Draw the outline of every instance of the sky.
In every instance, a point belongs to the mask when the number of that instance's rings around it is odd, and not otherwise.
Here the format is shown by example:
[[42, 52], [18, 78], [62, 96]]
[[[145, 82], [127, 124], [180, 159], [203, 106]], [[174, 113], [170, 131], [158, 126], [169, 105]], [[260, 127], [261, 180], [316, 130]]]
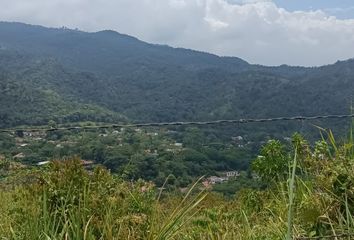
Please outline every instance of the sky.
[[222, 56], [234, 56], [239, 57], [251, 63], [267, 65], [279, 65], [283, 64], [305, 66], [316, 66], [334, 63], [338, 60], [345, 60], [354, 57], [354, 0], [199, 0], [30, 0], [0, 0], [0, 21], [14, 21], [53, 27], [67, 27], [91, 32], [108, 29], [131, 35], [148, 42], [192, 49], [213, 53]]

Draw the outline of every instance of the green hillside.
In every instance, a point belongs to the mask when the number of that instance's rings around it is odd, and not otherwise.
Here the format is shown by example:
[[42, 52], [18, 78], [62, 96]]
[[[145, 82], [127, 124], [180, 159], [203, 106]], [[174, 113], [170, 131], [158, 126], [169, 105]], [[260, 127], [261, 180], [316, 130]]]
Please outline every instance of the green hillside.
[[[135, 38], [111, 31], [91, 33], [67, 29], [53, 29], [17, 23], [9, 23], [1, 22], [0, 27], [0, 56], [2, 76], [10, 83], [24, 85], [27, 93], [23, 95], [18, 91], [22, 98], [33, 98], [35, 102], [24, 100], [28, 104], [21, 107], [25, 110], [32, 105], [31, 111], [38, 121], [24, 122], [33, 124], [47, 121], [52, 115], [61, 116], [63, 112], [71, 116], [73, 109], [82, 108], [74, 104], [83, 104], [91, 106], [99, 112], [105, 112], [102, 116], [110, 115], [114, 112], [127, 116], [131, 121], [158, 121], [207, 120], [225, 118], [270, 117], [298, 115], [334, 114], [349, 113], [352, 95], [354, 91], [354, 61], [351, 60], [317, 68], [292, 67], [288, 66], [270, 67], [249, 64], [238, 58], [223, 57], [195, 51], [145, 43]], [[16, 125], [22, 121], [20, 117], [6, 108], [6, 104], [1, 104], [2, 118], [11, 118], [11, 124]], [[13, 104], [10, 96], [2, 94], [3, 102], [7, 101]], [[96, 114], [97, 118], [101, 119], [100, 114]], [[291, 126], [285, 128], [295, 129]]]
[[0, 126], [5, 127], [22, 125], [26, 124], [31, 125], [46, 125], [51, 120], [59, 123], [63, 123], [83, 121], [89, 121], [106, 122], [121, 121], [126, 118], [116, 113], [103, 108], [94, 104], [84, 103], [77, 98], [71, 95], [70, 91], [62, 90], [61, 85], [66, 81], [76, 81], [83, 80], [85, 76], [67, 73], [50, 59], [41, 60], [22, 56], [14, 52], [0, 51], [0, 61], [1, 65], [0, 70], [0, 100], [1, 104], [0, 111]]

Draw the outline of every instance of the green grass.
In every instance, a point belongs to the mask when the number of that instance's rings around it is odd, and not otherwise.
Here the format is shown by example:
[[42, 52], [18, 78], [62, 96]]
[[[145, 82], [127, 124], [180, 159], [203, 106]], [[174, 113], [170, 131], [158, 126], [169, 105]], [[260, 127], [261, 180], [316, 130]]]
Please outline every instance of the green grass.
[[[48, 239], [83, 239], [87, 240], [100, 239], [146, 239], [150, 240], [181, 239], [294, 239], [301, 237], [316, 237], [320, 239], [327, 235], [337, 236], [354, 233], [354, 158], [352, 133], [347, 141], [338, 141], [330, 131], [324, 131], [322, 140], [313, 147], [298, 135], [294, 137], [294, 144], [287, 154], [275, 151], [288, 161], [289, 173], [285, 176], [275, 176], [271, 166], [262, 169], [270, 170], [272, 178], [265, 176], [264, 181], [268, 181], [268, 188], [261, 190], [243, 189], [231, 199], [212, 192], [206, 192], [200, 189], [200, 179], [193, 184], [185, 195], [176, 193], [159, 191], [153, 183], [143, 181], [127, 182], [100, 167], [91, 172], [86, 171], [77, 159], [55, 162], [40, 170], [16, 169], [0, 182], [0, 239], [15, 240]], [[278, 165], [279, 161], [269, 161], [274, 163]], [[353, 239], [348, 236], [344, 239]]]
[[295, 182], [297, 163], [297, 147], [295, 150], [295, 153], [290, 175], [288, 193], [289, 191], [289, 201], [287, 226], [288, 224], [287, 230], [286, 240], [290, 240], [292, 239], [293, 231], [292, 232], [293, 224], [293, 208], [295, 193]]

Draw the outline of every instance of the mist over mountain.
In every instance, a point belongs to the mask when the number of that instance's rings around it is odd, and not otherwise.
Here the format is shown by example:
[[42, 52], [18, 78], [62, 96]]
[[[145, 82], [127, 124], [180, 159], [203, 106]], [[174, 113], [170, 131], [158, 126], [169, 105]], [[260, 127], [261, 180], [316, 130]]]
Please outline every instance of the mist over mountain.
[[135, 38], [112, 31], [104, 31], [89, 33], [76, 30], [48, 28], [17, 23], [0, 22], [0, 90], [1, 94], [0, 125], [4, 127], [26, 124], [43, 124], [49, 120], [61, 122], [88, 120], [113, 122], [127, 118], [131, 121], [162, 121], [205, 120], [256, 117], [271, 117], [297, 115], [338, 114], [348, 113], [354, 91], [354, 60], [345, 61], [326, 66], [314, 68], [294, 67], [283, 65], [276, 68], [250, 64], [236, 57], [223, 57], [201, 52], [145, 43]]

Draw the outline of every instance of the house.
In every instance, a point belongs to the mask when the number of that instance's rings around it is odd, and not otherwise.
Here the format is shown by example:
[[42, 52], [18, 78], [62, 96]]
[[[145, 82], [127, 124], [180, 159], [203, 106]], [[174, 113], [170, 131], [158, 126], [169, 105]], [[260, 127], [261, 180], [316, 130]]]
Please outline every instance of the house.
[[32, 137], [32, 132], [23, 132], [23, 136], [26, 137]]
[[39, 162], [35, 165], [40, 166], [45, 165], [51, 162], [49, 161], [41, 161], [43, 162]]
[[94, 164], [94, 161], [88, 160], [81, 160], [81, 164], [84, 166], [90, 166]]
[[227, 180], [226, 178], [214, 176], [211, 176], [207, 179], [211, 185], [214, 185], [218, 183], [221, 183]]
[[23, 134], [24, 137], [39, 138], [39, 137], [41, 138], [45, 137], [46, 134], [43, 132], [32, 132], [24, 131]]
[[234, 141], [243, 141], [243, 137], [241, 136], [238, 136], [230, 138]]
[[[91, 166], [95, 163], [92, 161], [86, 160], [82, 160], [80, 161], [81, 165], [90, 167]], [[52, 161], [42, 161], [40, 162], [39, 162], [35, 165], [40, 166], [45, 165], [50, 163]]]
[[183, 147], [183, 144], [181, 143], [176, 143], [178, 142], [174, 143], [174, 146], [179, 147]]
[[158, 133], [156, 132], [150, 132], [146, 134], [149, 136], [158, 136]]
[[225, 176], [228, 178], [232, 177], [236, 177], [240, 176], [240, 173], [237, 171], [227, 171], [229, 172], [225, 172]]
[[167, 189], [164, 187], [160, 187], [156, 189], [161, 192]]

